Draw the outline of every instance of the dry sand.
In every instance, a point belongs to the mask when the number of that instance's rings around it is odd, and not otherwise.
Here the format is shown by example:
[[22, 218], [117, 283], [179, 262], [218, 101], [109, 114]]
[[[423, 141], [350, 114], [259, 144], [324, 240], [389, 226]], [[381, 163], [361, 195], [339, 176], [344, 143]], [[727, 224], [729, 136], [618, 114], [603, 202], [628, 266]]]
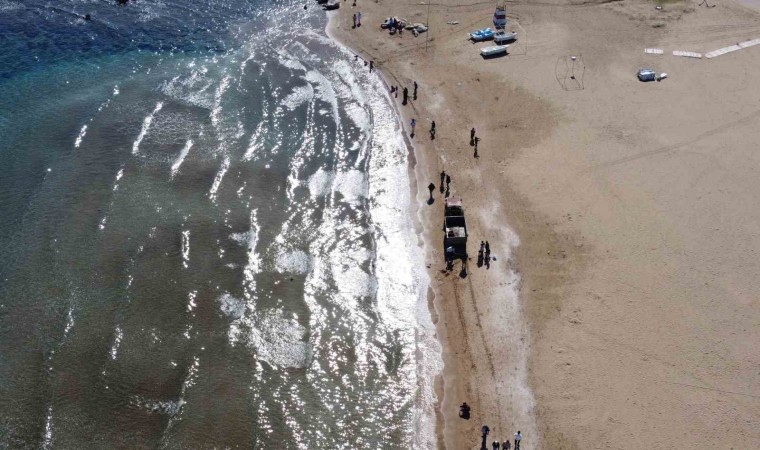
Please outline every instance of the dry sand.
[[[355, 9], [346, 1], [334, 15], [330, 33], [368, 59], [373, 59], [389, 83], [410, 87], [414, 79], [420, 84], [419, 100], [398, 108], [418, 121], [414, 142], [423, 236], [432, 282], [431, 310], [444, 351], [444, 370], [440, 386], [439, 447], [452, 449], [479, 448], [479, 427], [486, 422], [500, 440], [520, 428], [525, 436], [523, 448], [760, 448], [760, 127], [760, 45], [709, 60], [672, 57], [671, 50], [705, 52], [760, 36], [760, 14], [739, 2], [721, 1], [716, 8], [697, 7], [697, 1], [664, 4], [662, 12], [646, 1], [508, 3], [508, 13], [519, 36], [508, 56], [485, 61], [466, 37], [468, 31], [491, 25], [494, 2], [468, 4], [447, 0], [429, 6], [396, 0], [360, 1]], [[443, 169], [452, 175], [453, 195], [464, 199], [470, 234], [470, 255], [476, 255], [478, 241], [489, 239], [497, 259], [487, 271], [470, 260], [468, 277], [442, 271], [442, 195], [428, 207], [426, 185]], [[390, 36], [378, 26], [390, 14], [425, 23], [429, 12], [429, 34]], [[645, 65], [670, 75], [660, 83], [639, 83], [635, 71]], [[457, 406], [464, 400], [474, 407], [471, 421], [459, 420]], [[474, 126], [481, 138], [478, 160], [469, 144], [469, 129]], [[363, 11], [363, 27], [351, 30], [351, 14]], [[426, 133], [430, 119], [438, 124], [438, 137], [432, 142]], [[644, 55], [644, 46], [665, 48], [663, 56]]]

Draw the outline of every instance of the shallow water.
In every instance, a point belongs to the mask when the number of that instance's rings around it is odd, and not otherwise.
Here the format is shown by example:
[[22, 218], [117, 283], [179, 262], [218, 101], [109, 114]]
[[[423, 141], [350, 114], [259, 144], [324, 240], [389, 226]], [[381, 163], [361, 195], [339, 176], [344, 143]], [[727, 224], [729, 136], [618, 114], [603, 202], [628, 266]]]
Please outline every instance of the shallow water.
[[[126, 8], [90, 1], [0, 2], [0, 33], [7, 46], [0, 51], [0, 165], [0, 356], [0, 446], [66, 448], [105, 446], [156, 447], [355, 448], [428, 448], [433, 445], [432, 380], [440, 361], [425, 303], [426, 280], [411, 220], [407, 154], [396, 117], [379, 79], [324, 35], [325, 16], [313, 7], [304, 12], [300, 3], [275, 6], [233, 0], [210, 2], [138, 2]], [[89, 24], [75, 16], [91, 12]]]

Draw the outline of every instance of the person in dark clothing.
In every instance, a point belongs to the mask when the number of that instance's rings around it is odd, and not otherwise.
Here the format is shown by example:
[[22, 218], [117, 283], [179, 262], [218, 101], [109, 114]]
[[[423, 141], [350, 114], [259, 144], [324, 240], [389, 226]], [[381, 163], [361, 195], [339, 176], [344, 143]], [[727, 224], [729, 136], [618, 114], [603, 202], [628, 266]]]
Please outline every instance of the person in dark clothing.
[[511, 444], [509, 440], [505, 440], [502, 444], [502, 450], [510, 450], [511, 448]]
[[475, 145], [475, 137], [476, 131], [474, 127], [473, 127], [470, 132], [470, 144], [471, 146]]
[[409, 88], [405, 87], [403, 89], [403, 99], [402, 104], [405, 105], [407, 104], [408, 100], [408, 89]]
[[488, 241], [485, 241], [485, 253], [487, 257], [490, 257], [490, 245]]
[[373, 70], [374, 66], [374, 61], [372, 60], [370, 60], [369, 64], [369, 68], [370, 74]]
[[429, 196], [428, 204], [432, 204], [434, 200], [433, 197], [433, 191], [435, 190], [435, 186], [434, 183], [431, 182], [428, 186], [429, 193], [430, 197]]
[[493, 441], [492, 445], [492, 449], [495, 450], [499, 450], [500, 444], [498, 441]]
[[451, 177], [447, 174], [445, 178], [446, 178], [446, 182], [447, 190], [451, 182]]
[[470, 406], [465, 402], [460, 406], [459, 417], [464, 419], [469, 421], [470, 415]]
[[488, 450], [487, 447], [486, 440], [487, 442], [487, 437], [490, 431], [489, 427], [487, 425], [483, 425], [481, 429], [482, 437], [481, 450]]
[[413, 100], [417, 101], [417, 97], [418, 85], [416, 81], [414, 81], [413, 84]]
[[352, 29], [355, 29], [357, 26], [357, 17], [355, 13], [353, 15], [353, 24]]
[[431, 140], [433, 140], [435, 139], [436, 131], [436, 126], [435, 121], [432, 121], [430, 131]]

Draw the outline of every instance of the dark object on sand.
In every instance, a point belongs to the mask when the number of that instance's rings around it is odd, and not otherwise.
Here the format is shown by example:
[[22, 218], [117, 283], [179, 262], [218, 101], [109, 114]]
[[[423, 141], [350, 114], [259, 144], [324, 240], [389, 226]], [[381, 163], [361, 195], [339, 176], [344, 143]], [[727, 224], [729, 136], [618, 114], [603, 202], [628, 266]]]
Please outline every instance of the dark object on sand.
[[328, 0], [316, 0], [318, 5], [323, 5], [328, 3]]
[[323, 6], [323, 10], [328, 11], [335, 10], [339, 9], [340, 5], [340, 4], [336, 2], [337, 3], [327, 4]]
[[460, 407], [459, 413], [459, 417], [469, 421], [470, 418], [470, 407], [465, 401]]
[[444, 220], [444, 233], [445, 231], [443, 246], [445, 250], [452, 248], [451, 252], [445, 251], [447, 261], [451, 259], [460, 258], [466, 258], [467, 254], [467, 241], [468, 233], [463, 209], [461, 200], [457, 200], [452, 198], [445, 199]]

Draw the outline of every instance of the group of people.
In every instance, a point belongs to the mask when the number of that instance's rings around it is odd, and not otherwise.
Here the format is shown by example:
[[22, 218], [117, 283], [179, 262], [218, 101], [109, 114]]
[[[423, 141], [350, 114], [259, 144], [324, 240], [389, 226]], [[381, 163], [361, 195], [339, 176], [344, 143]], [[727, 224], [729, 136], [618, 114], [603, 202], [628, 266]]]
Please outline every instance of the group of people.
[[478, 144], [480, 140], [480, 138], [476, 136], [476, 129], [473, 127], [470, 132], [470, 146], [474, 147], [474, 156], [475, 158], [479, 158], [478, 151]]
[[481, 241], [479, 250], [478, 255], [478, 261], [477, 263], [478, 267], [482, 267], [485, 264], [487, 268], [490, 268], [490, 262], [491, 256], [490, 245], [488, 241]]
[[[492, 441], [492, 450], [511, 450], [511, 445], [509, 439], [505, 439], [500, 445], [499, 441]], [[480, 450], [488, 450], [486, 442], [487, 442], [487, 437], [490, 432], [488, 425], [483, 425], [481, 429], [482, 437], [482, 442]], [[518, 430], [514, 435], [514, 450], [519, 450], [522, 438], [521, 432]]]
[[[394, 98], [398, 98], [399, 91], [403, 92], [402, 105], [407, 105], [409, 98], [409, 89], [406, 87], [401, 88], [393, 84], [391, 87], [390, 93], [394, 95]], [[413, 84], [412, 100], [416, 101], [418, 96], [418, 85], [416, 81], [414, 81]]]
[[355, 29], [358, 27], [362, 27], [361, 26], [362, 13], [360, 12], [353, 14], [353, 24], [352, 28]]

